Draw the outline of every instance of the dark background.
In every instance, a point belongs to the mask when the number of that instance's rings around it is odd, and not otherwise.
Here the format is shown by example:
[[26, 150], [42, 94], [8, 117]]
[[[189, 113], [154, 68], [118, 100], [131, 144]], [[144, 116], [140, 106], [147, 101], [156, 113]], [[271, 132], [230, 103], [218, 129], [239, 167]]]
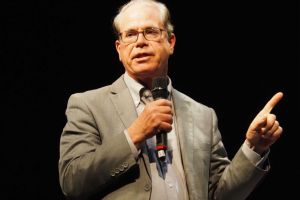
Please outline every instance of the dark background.
[[[0, 63], [1, 67], [0, 78], [2, 108], [1, 170], [1, 199], [23, 199], [64, 200], [58, 181], [59, 138], [66, 119], [64, 115], [67, 101], [70, 94], [100, 87], [110, 83], [121, 75], [124, 71], [114, 47], [114, 37], [112, 33], [111, 22], [118, 6], [126, 1], [99, 2], [62, 0], [58, 1], [12, 1], [2, 1], [0, 8], [1, 56]], [[284, 133], [278, 142], [272, 146], [270, 157], [272, 169], [265, 179], [248, 199], [276, 199], [280, 197], [292, 200], [298, 193], [296, 185], [300, 177], [300, 168], [297, 164], [299, 152], [299, 80], [299, 1], [243, 2], [239, 1], [225, 2], [193, 2], [179, 1], [165, 1], [169, 7], [175, 26], [177, 41], [175, 52], [170, 61], [169, 73], [175, 88], [189, 95], [198, 101], [215, 108], [219, 119], [219, 126], [230, 158], [232, 158], [244, 140], [246, 130], [251, 121], [272, 95], [278, 91], [284, 92], [285, 96], [274, 111], [284, 129]]]

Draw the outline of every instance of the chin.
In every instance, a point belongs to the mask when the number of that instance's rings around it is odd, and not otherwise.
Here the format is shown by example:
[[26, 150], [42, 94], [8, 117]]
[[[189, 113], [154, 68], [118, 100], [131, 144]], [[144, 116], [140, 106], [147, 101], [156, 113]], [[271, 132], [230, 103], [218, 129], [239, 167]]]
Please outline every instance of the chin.
[[133, 69], [133, 70], [135, 73], [144, 74], [153, 74], [157, 73], [158, 67], [149, 65], [150, 64], [143, 64], [141, 65], [136, 65]]

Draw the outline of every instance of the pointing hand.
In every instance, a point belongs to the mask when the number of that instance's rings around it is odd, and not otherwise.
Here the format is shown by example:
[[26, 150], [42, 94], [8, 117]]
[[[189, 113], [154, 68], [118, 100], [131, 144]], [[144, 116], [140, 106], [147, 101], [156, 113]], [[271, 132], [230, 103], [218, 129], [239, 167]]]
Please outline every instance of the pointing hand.
[[271, 113], [272, 110], [278, 102], [282, 99], [283, 95], [283, 93], [282, 92], [278, 92], [269, 100], [265, 106], [257, 115], [251, 123], [247, 131], [246, 136], [246, 141], [251, 149], [252, 149], [258, 153], [261, 154], [267, 150], [273, 143], [275, 143], [282, 133], [283, 130], [279, 123], [276, 119], [275, 115]]

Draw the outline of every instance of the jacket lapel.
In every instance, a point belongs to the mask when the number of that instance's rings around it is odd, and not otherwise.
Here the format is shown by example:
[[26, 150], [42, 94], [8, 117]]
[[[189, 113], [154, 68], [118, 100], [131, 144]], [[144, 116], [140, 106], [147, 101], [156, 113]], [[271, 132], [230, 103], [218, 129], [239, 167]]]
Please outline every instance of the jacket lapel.
[[114, 82], [111, 86], [110, 98], [115, 107], [115, 108], [118, 113], [123, 124], [127, 129], [131, 124], [137, 117], [136, 109], [129, 91], [125, 83], [122, 75], [121, 77]]
[[194, 142], [193, 137], [194, 139], [193, 124], [192, 110], [190, 107], [190, 102], [180, 93], [174, 89], [172, 91], [174, 107], [176, 115], [176, 133], [179, 139], [182, 160], [186, 179], [189, 195], [191, 199], [195, 191], [195, 173], [193, 165], [194, 165], [194, 151], [193, 153], [194, 146]]

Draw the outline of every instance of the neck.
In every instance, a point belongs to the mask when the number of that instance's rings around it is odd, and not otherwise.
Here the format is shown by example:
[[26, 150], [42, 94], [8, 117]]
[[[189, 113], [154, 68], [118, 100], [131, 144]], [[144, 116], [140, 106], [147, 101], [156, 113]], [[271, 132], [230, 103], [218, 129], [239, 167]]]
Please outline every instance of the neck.
[[140, 79], [137, 81], [142, 84], [142, 85], [148, 89], [151, 89], [152, 85], [152, 79], [154, 78], [150, 77], [152, 78]]

